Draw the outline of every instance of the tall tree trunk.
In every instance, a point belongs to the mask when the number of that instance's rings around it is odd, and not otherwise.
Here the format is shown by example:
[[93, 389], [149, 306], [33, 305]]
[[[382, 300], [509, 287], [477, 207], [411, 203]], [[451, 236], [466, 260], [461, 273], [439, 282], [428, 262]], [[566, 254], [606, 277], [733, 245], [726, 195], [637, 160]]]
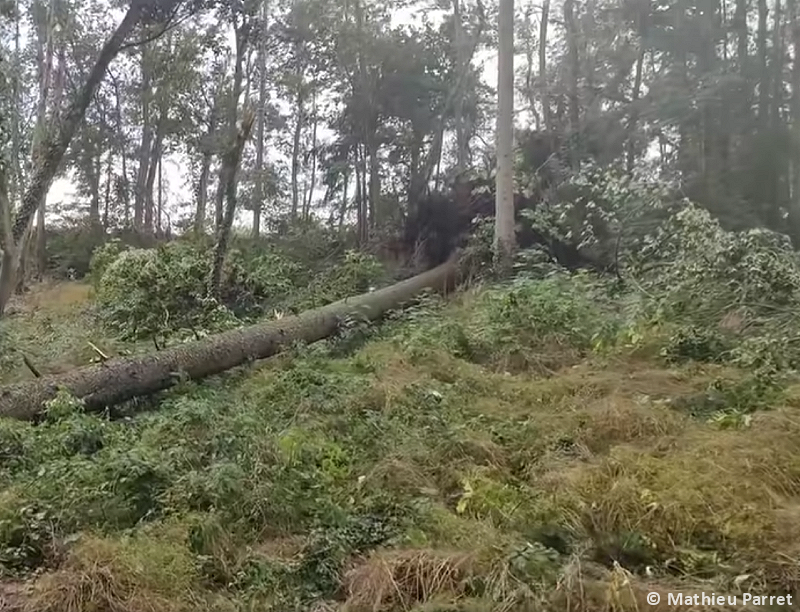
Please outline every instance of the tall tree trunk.
[[[338, 226], [338, 231], [341, 232], [343, 228], [345, 216], [348, 209], [349, 202], [348, 201], [348, 190], [350, 179], [350, 173], [347, 168], [344, 172], [342, 196], [339, 213]], [[346, 159], [344, 163], [348, 163]]]
[[[464, 117], [465, 97], [465, 87], [461, 86], [456, 98], [454, 110], [455, 114], [454, 119], [456, 135], [456, 163], [455, 172], [460, 177], [467, 168], [468, 145], [468, 132]], [[467, 56], [469, 51], [462, 20], [460, 0], [452, 0], [454, 28], [453, 42], [455, 47], [456, 67], [457, 74], [461, 74], [467, 71], [469, 60]]]
[[781, 0], [775, 0], [773, 31], [773, 53], [771, 70], [772, 76], [772, 107], [770, 115], [770, 125], [772, 129], [777, 130], [781, 127], [781, 115], [783, 104], [783, 78], [784, 60], [785, 52], [784, 48], [783, 23]]
[[295, 103], [296, 120], [294, 129], [293, 140], [291, 168], [291, 179], [292, 203], [291, 216], [292, 220], [296, 220], [298, 216], [299, 202], [299, 176], [301, 149], [301, 139], [304, 122], [304, 87], [299, 83], [296, 94]]
[[[678, 133], [679, 141], [677, 155], [677, 163], [680, 174], [681, 188], [685, 187], [687, 180], [691, 175], [692, 168], [690, 131], [686, 121], [680, 121], [678, 125]], [[689, 87], [686, 50], [683, 46], [679, 46], [676, 52], [675, 64], [674, 66], [677, 78], [675, 86], [682, 91], [687, 91]], [[686, 19], [687, 0], [677, 0], [674, 18], [674, 29], [678, 32], [683, 31]]]
[[548, 134], [552, 137], [554, 130], [550, 105], [549, 89], [547, 80], [546, 63], [546, 50], [550, 0], [543, 0], [540, 28], [539, 53], [539, 73], [543, 121]]
[[513, 176], [513, 113], [514, 79], [513, 63], [514, 55], [514, 0], [500, 0], [499, 11], [498, 40], [499, 49], [498, 68], [497, 158], [495, 240], [495, 254], [498, 271], [502, 274], [509, 274], [512, 268], [515, 246], [514, 193]]
[[751, 104], [752, 98], [750, 82], [750, 74], [748, 48], [749, 40], [749, 30], [747, 22], [748, 0], [735, 0], [735, 10], [733, 20], [733, 28], [736, 33], [737, 49], [737, 57], [741, 87], [737, 93], [740, 98], [740, 102], [737, 106], [736, 117], [738, 128], [735, 132], [737, 139], [735, 147], [741, 146], [750, 131], [752, 122], [751, 114]]
[[[6, 194], [4, 205], [8, 207], [9, 216], [21, 196], [22, 185], [24, 180], [22, 166], [21, 155], [13, 155], [13, 175], [11, 183], [12, 189], [10, 197]], [[20, 25], [22, 21], [20, 0], [14, 0], [14, 66], [22, 66]], [[20, 122], [20, 112], [11, 112], [11, 136], [12, 150], [17, 152], [22, 151], [22, 136]], [[11, 70], [11, 83], [14, 108], [22, 108], [21, 95], [21, 86], [20, 69]], [[0, 214], [4, 214], [1, 209]]]
[[736, 32], [737, 50], [737, 56], [740, 75], [746, 80], [748, 76], [748, 42], [749, 32], [747, 22], [747, 14], [748, 0], [736, 0], [735, 10], [733, 20], [733, 28]]
[[[723, 169], [722, 164], [723, 147], [721, 145], [721, 136], [718, 124], [718, 116], [720, 111], [717, 101], [706, 99], [700, 103], [702, 122], [702, 148], [703, 178], [707, 201], [719, 200], [725, 188], [722, 178]], [[718, 62], [716, 40], [719, 28], [717, 11], [720, 3], [716, 0], [701, 0], [698, 6], [702, 11], [700, 16], [702, 29], [700, 33], [701, 47], [697, 61], [700, 72], [704, 75], [714, 75]]]
[[363, 222], [361, 227], [362, 233], [359, 239], [361, 244], [366, 244], [369, 236], [370, 219], [369, 212], [369, 194], [368, 179], [369, 175], [368, 168], [369, 159], [368, 152], [366, 145], [362, 144], [360, 147], [361, 177], [362, 182], [361, 189], [361, 196], [362, 216]]
[[313, 196], [316, 184], [316, 171], [317, 149], [318, 144], [317, 137], [319, 119], [317, 113], [317, 93], [314, 89], [312, 101], [312, 115], [313, 119], [312, 132], [310, 179], [307, 200], [304, 205], [304, 219], [307, 220], [310, 218], [310, 213]]
[[134, 203], [134, 227], [138, 232], [146, 228], [145, 211], [147, 200], [147, 182], [152, 151], [153, 129], [151, 123], [151, 115], [150, 111], [152, 94], [151, 90], [152, 82], [149, 55], [149, 45], [142, 45], [140, 65], [142, 83], [140, 97], [142, 120], [142, 134], [139, 152], [139, 160]]
[[312, 343], [330, 336], [340, 328], [341, 321], [354, 315], [375, 321], [388, 311], [402, 307], [426, 289], [445, 291], [454, 286], [458, 278], [458, 269], [454, 259], [433, 269], [385, 288], [329, 304], [300, 314], [218, 334], [202, 340], [179, 345], [148, 355], [113, 359], [97, 365], [86, 366], [63, 374], [44, 377], [0, 387], [0, 416], [22, 420], [34, 420], [48, 402], [61, 388], [82, 401], [86, 410], [95, 411], [117, 405], [135, 397], [147, 395], [172, 387], [181, 379], [198, 380], [221, 373], [254, 360], [263, 359], [276, 354], [295, 343]]
[[109, 213], [111, 192], [111, 188], [113, 177], [112, 169], [113, 165], [113, 157], [114, 159], [113, 151], [109, 151], [107, 159], [106, 174], [106, 182], [105, 189], [104, 206], [102, 220], [102, 228], [104, 232], [108, 232], [109, 222]]
[[148, 170], [145, 187], [145, 208], [144, 229], [148, 234], [152, 234], [154, 230], [154, 189], [157, 172], [162, 155], [162, 151], [164, 135], [164, 123], [160, 118], [156, 130], [156, 136], [152, 146], [148, 163]]
[[793, 52], [791, 78], [791, 126], [793, 146], [792, 150], [791, 167], [792, 182], [789, 211], [789, 221], [791, 237], [795, 248], [800, 248], [800, 11], [798, 5], [798, 0], [788, 0], [788, 5], [791, 33], [792, 48]]
[[259, 239], [260, 233], [262, 211], [266, 193], [265, 188], [264, 163], [264, 147], [266, 116], [267, 88], [266, 33], [267, 3], [266, 1], [261, 4], [262, 13], [260, 26], [262, 30], [259, 35], [258, 62], [257, 68], [259, 76], [259, 97], [257, 115], [256, 170], [257, 174], [256, 195], [253, 209], [252, 236]]
[[633, 174], [634, 169], [636, 148], [635, 141], [639, 111], [638, 104], [641, 92], [643, 73], [643, 65], [646, 47], [646, 40], [648, 31], [647, 27], [650, 11], [650, 2], [647, 0], [646, 5], [637, 12], [638, 49], [635, 70], [630, 119], [627, 130], [628, 136], [626, 159], [626, 171], [629, 176]]
[[[229, 152], [235, 146], [237, 141], [237, 132], [236, 123], [239, 101], [242, 91], [244, 64], [248, 43], [245, 32], [246, 27], [243, 23], [241, 26], [234, 23], [236, 42], [236, 54], [232, 92], [228, 100], [227, 113], [227, 128], [226, 148]], [[217, 233], [224, 223], [224, 202], [228, 186], [225, 165], [224, 161], [221, 165], [219, 181], [217, 187], [215, 206], [215, 226]], [[236, 189], [235, 182], [232, 189]], [[233, 180], [235, 181], [235, 174]]]
[[227, 246], [234, 218], [236, 206], [236, 175], [244, 146], [251, 132], [255, 117], [253, 111], [248, 109], [243, 116], [242, 125], [235, 138], [223, 157], [220, 181], [224, 183], [226, 196], [226, 207], [222, 223], [217, 230], [217, 237], [209, 283], [209, 295], [218, 296], [220, 292], [224, 259], [227, 252]]
[[122, 164], [122, 173], [121, 182], [123, 194], [124, 218], [124, 223], [126, 227], [131, 227], [131, 217], [130, 194], [129, 183], [127, 171], [127, 156], [123, 150], [121, 162]]
[[372, 228], [375, 227], [378, 221], [378, 211], [380, 200], [380, 172], [379, 145], [376, 131], [372, 131], [369, 136], [367, 146], [369, 157], [369, 222], [368, 227]]
[[580, 114], [578, 80], [580, 75], [580, 62], [578, 50], [578, 34], [576, 28], [574, 12], [575, 5], [574, 0], [565, 0], [564, 7], [564, 19], [567, 43], [568, 87], [568, 112], [570, 128], [570, 137], [572, 142], [571, 151], [571, 162], [574, 170], [578, 170], [581, 145], [580, 138]]
[[526, 11], [522, 30], [526, 32], [525, 37], [526, 69], [525, 80], [525, 91], [530, 112], [533, 116], [535, 129], [538, 133], [542, 128], [541, 118], [537, 108], [537, 92], [534, 83], [534, 52], [533, 25], [531, 19], [532, 5], [529, 5]]
[[212, 142], [217, 129], [216, 108], [212, 108], [207, 135], [204, 141], [201, 145], [202, 154], [200, 176], [198, 182], [196, 199], [196, 207], [194, 225], [194, 232], [196, 236], [203, 235], [205, 231], [207, 208], [208, 189], [213, 151]]
[[[129, 228], [131, 221], [129, 178], [127, 168], [127, 162], [128, 152], [126, 149], [126, 142], [124, 138], [122, 107], [122, 98], [118, 80], [112, 76], [112, 80], [115, 93], [115, 120], [118, 139], [117, 143], [118, 151], [121, 161], [121, 170], [122, 174], [120, 184], [121, 188], [120, 193], [123, 209], [124, 225]], [[104, 224], [108, 229], [108, 222]]]
[[163, 197], [163, 178], [162, 174], [163, 154], [160, 154], [158, 160], [158, 194], [157, 217], [157, 231], [160, 236], [162, 233]]
[[91, 165], [91, 170], [89, 178], [90, 202], [90, 223], [93, 229], [100, 226], [100, 196], [102, 175], [101, 160], [99, 152], [92, 150], [89, 162]]
[[100, 195], [102, 178], [101, 159], [101, 152], [97, 151], [95, 147], [88, 147], [85, 151], [85, 155], [89, 158], [84, 161], [90, 171], [88, 175], [90, 191], [89, 214], [90, 225], [94, 228], [101, 225], [100, 204]]
[[357, 236], [359, 244], [362, 242], [362, 238], [364, 234], [364, 227], [367, 221], [364, 219], [363, 192], [363, 185], [361, 173], [361, 154], [360, 145], [356, 145], [355, 150], [355, 174], [356, 184], [355, 199], [357, 214]]
[[770, 76], [768, 69], [767, 33], [768, 29], [767, 21], [768, 17], [768, 9], [767, 0], [758, 0], [757, 55], [758, 59], [760, 80], [759, 81], [758, 112], [759, 126], [766, 127], [768, 123], [769, 98], [770, 88], [769, 84]]
[[[37, 47], [39, 64], [39, 94], [36, 123], [33, 140], [32, 157], [37, 158], [40, 154], [40, 149], [48, 129], [48, 112], [54, 68], [53, 64], [55, 46], [54, 36], [55, 24], [55, 0], [49, 0], [45, 24], [37, 24], [38, 43]], [[36, 270], [40, 279], [46, 268], [46, 243], [45, 232], [46, 192], [41, 198], [38, 204], [36, 222], [37, 227], [36, 240]], [[20, 259], [20, 272], [18, 291], [23, 288], [24, 282], [25, 248], [23, 247]]]

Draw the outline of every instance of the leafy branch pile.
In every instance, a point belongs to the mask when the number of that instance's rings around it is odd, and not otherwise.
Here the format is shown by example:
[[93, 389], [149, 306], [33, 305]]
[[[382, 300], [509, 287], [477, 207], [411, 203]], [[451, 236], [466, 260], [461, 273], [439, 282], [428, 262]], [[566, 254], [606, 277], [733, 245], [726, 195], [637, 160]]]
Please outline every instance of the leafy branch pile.
[[317, 270], [278, 250], [237, 249], [227, 259], [222, 289], [219, 298], [209, 296], [207, 282], [211, 255], [201, 245], [186, 241], [169, 243], [154, 249], [123, 249], [118, 242], [110, 242], [98, 250], [93, 257], [91, 274], [102, 319], [126, 339], [154, 338], [177, 339], [191, 338], [242, 325], [264, 316], [307, 309], [363, 292], [383, 278], [383, 269], [373, 257], [350, 251]]

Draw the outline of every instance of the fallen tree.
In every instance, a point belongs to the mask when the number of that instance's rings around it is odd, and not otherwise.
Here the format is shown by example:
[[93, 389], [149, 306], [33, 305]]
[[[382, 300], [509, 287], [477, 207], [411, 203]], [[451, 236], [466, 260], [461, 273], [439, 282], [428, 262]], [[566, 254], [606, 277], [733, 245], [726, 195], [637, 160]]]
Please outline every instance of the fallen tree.
[[30, 421], [41, 413], [46, 402], [56, 396], [59, 389], [64, 389], [83, 402], [87, 410], [101, 410], [133, 398], [152, 394], [168, 388], [185, 379], [196, 380], [224, 372], [242, 364], [274, 355], [295, 342], [315, 342], [334, 334], [343, 318], [358, 315], [372, 322], [390, 310], [403, 306], [425, 289], [444, 290], [453, 285], [457, 278], [458, 269], [457, 258], [453, 257], [447, 262], [424, 273], [379, 290], [346, 299], [290, 317], [225, 332], [207, 338], [143, 356], [111, 359], [100, 364], [83, 367], [62, 374], [44, 377], [0, 387], [0, 416]]

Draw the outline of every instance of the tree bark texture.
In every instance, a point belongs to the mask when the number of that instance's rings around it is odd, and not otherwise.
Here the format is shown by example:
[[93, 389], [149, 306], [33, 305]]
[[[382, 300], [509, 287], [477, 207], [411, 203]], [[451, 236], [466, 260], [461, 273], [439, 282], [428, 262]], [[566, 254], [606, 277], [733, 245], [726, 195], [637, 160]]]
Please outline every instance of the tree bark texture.
[[56, 395], [61, 387], [83, 401], [86, 409], [94, 411], [118, 404], [135, 397], [147, 395], [169, 388], [184, 379], [196, 380], [221, 373], [254, 360], [267, 358], [296, 342], [312, 343], [328, 337], [337, 330], [341, 320], [350, 316], [362, 316], [369, 320], [376, 320], [389, 310], [401, 307], [425, 289], [444, 290], [454, 285], [459, 274], [455, 255], [451, 260], [427, 272], [382, 289], [346, 299], [290, 317], [229, 331], [207, 338], [143, 356], [112, 359], [101, 364], [87, 366], [62, 374], [44, 377], [0, 387], [0, 416], [32, 421], [41, 411], [45, 403]]
[[497, 125], [496, 131], [497, 149], [495, 239], [495, 250], [498, 269], [505, 273], [510, 273], [513, 261], [515, 236], [513, 166], [513, 112], [514, 78], [513, 68], [514, 4], [513, 0], [501, 0], [499, 16], [498, 104]]

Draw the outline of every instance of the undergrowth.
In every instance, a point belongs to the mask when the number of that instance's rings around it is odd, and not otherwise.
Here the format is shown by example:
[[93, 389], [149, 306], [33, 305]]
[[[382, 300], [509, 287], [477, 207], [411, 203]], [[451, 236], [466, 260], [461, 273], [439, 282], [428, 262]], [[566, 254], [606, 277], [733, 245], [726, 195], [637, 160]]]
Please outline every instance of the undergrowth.
[[[377, 328], [354, 322], [328, 341], [296, 349], [259, 367], [185, 387], [162, 397], [158, 410], [116, 420], [82, 411], [80, 404], [62, 393], [50, 405], [41, 424], [0, 421], [0, 565], [8, 581], [30, 579], [23, 605], [30, 611], [335, 610], [516, 610], [622, 612], [647, 609], [647, 592], [800, 594], [800, 425], [793, 321], [799, 305], [794, 254], [761, 236], [723, 234], [709, 219], [690, 208], [678, 218], [683, 232], [656, 234], [653, 241], [684, 240], [672, 257], [670, 272], [631, 260], [620, 283], [545, 266], [525, 266], [511, 283], [473, 286], [449, 301], [430, 295]], [[340, 291], [368, 287], [381, 273], [369, 260], [350, 254], [323, 277], [288, 264], [284, 281], [256, 266], [253, 284], [235, 283], [240, 291], [286, 291], [285, 281], [306, 286], [291, 299], [301, 307], [335, 299]], [[119, 257], [100, 277], [99, 294], [123, 277]], [[775, 314], [762, 299], [777, 294]], [[154, 278], [180, 261], [165, 261]], [[181, 278], [195, 278], [188, 262]], [[689, 260], [693, 247], [703, 266]], [[699, 290], [696, 309], [687, 302]], [[723, 245], [707, 248], [714, 235]]]

